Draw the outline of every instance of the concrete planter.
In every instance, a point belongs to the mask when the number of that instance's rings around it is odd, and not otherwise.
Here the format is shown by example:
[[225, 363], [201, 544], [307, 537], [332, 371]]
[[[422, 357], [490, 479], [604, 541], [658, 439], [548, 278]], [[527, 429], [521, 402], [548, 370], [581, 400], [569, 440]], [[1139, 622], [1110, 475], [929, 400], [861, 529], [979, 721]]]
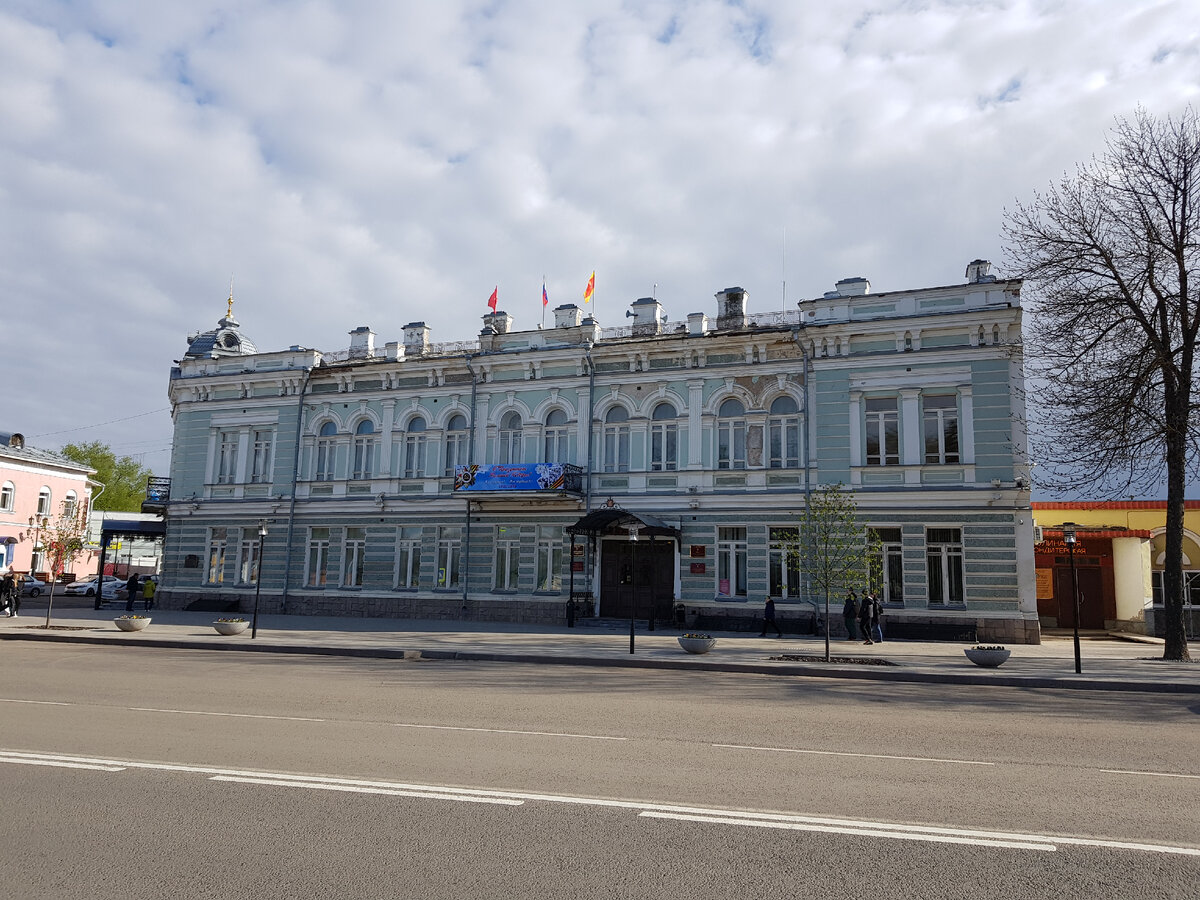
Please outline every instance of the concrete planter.
[[150, 618], [145, 617], [135, 618], [119, 617], [114, 619], [114, 622], [119, 629], [126, 632], [132, 632], [144, 630], [151, 622]]
[[965, 648], [964, 652], [968, 659], [977, 666], [990, 668], [999, 667], [1010, 657], [1012, 651], [1002, 648]]
[[245, 621], [214, 621], [212, 624], [214, 628], [219, 634], [228, 636], [243, 633], [247, 628], [249, 623]]
[[691, 654], [703, 654], [708, 652], [716, 645], [716, 639], [711, 637], [705, 638], [699, 638], [682, 636], [677, 639], [682, 649]]

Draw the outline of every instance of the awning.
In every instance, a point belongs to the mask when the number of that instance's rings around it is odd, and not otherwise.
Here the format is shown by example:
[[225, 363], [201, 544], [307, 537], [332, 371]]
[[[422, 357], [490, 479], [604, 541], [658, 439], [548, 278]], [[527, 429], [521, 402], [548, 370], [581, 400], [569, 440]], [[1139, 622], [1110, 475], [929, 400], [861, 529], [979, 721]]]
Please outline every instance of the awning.
[[5, 545], [10, 545], [18, 543], [17, 538], [10, 536], [0, 536], [0, 544]]
[[657, 537], [666, 537], [676, 540], [680, 538], [680, 530], [661, 519], [645, 513], [635, 513], [616, 507], [605, 507], [584, 516], [572, 525], [563, 529], [566, 533], [575, 536], [587, 536], [594, 537], [605, 533], [628, 530], [630, 526], [637, 526], [638, 536]]

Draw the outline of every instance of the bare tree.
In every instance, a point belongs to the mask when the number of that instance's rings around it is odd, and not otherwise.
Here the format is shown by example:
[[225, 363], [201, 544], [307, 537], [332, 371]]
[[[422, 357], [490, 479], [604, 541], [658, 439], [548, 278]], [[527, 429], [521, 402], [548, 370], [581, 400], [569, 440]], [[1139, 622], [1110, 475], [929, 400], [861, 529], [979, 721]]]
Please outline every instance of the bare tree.
[[824, 601], [825, 660], [830, 661], [830, 596], [866, 584], [871, 580], [871, 563], [878, 558], [878, 540], [860, 523], [854, 494], [839, 483], [820, 487], [811, 493], [800, 521], [799, 544], [805, 570], [812, 585]]
[[1029, 202], [1005, 213], [1005, 236], [1010, 260], [1025, 278], [1032, 318], [1027, 356], [1034, 382], [1033, 443], [1039, 456], [1038, 480], [1048, 487], [1071, 491], [1107, 483], [1113, 489], [1149, 489], [1167, 481], [1167, 506], [1164, 572], [1165, 660], [1189, 660], [1183, 617], [1182, 546], [1186, 482], [1197, 464], [1194, 370], [1200, 315], [1200, 122], [1190, 106], [1179, 118], [1158, 119], [1140, 108], [1132, 119], [1118, 118], [1104, 152]]

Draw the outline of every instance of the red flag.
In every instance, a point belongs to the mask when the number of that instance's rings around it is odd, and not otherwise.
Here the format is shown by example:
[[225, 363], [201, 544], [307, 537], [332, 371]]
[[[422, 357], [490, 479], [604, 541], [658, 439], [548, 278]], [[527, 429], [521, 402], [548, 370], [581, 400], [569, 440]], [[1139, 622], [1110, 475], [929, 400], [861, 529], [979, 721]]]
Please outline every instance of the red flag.
[[584, 293], [584, 300], [585, 304], [590, 301], [594, 293], [595, 271], [593, 270], [590, 278]]
[[496, 312], [498, 303], [498, 285], [493, 291], [488, 301], [488, 305], [494, 313]]
[[548, 297], [545, 282], [543, 284], [542, 298], [543, 302], [543, 307], [548, 306]]

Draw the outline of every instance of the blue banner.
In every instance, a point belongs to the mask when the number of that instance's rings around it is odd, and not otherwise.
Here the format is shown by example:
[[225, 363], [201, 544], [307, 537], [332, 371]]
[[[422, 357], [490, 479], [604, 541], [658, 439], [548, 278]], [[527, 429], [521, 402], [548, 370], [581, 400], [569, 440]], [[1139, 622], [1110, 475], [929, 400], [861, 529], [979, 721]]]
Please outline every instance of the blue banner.
[[530, 464], [507, 464], [456, 466], [454, 491], [522, 491], [579, 490], [579, 469], [575, 466], [558, 463], [534, 463]]

